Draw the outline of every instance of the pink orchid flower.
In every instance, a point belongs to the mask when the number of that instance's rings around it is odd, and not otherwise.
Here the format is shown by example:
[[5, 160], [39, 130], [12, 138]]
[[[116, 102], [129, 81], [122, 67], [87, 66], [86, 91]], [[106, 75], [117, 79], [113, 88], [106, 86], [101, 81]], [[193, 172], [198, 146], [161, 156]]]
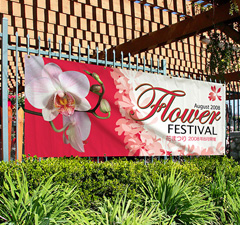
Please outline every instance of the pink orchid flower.
[[[63, 116], [63, 126], [68, 126], [68, 127], [63, 134], [63, 140], [65, 144], [69, 144], [70, 143], [72, 147], [78, 151], [83, 152], [84, 152], [84, 142], [88, 137], [90, 133], [91, 123], [91, 122], [86, 112], [76, 112], [72, 115], [67, 117], [65, 116]], [[66, 137], [67, 135], [68, 137], [68, 138]]]
[[43, 118], [47, 121], [51, 121], [56, 118], [59, 113], [65, 116], [69, 116], [73, 115], [75, 110], [80, 111], [88, 111], [91, 107], [89, 103], [85, 98], [89, 92], [90, 86], [88, 78], [83, 74], [79, 72], [73, 71], [67, 71], [63, 72], [59, 66], [53, 63], [49, 63], [45, 65], [43, 59], [37, 56], [31, 56], [25, 58], [26, 65], [25, 69], [26, 79], [25, 77], [26, 84], [25, 88], [26, 96], [31, 105], [33, 105], [35, 108], [42, 109]]

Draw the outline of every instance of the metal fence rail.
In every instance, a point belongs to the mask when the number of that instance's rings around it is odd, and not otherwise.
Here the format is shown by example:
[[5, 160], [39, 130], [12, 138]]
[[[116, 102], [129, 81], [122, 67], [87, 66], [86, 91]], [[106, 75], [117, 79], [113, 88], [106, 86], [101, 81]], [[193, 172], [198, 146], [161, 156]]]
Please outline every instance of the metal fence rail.
[[[156, 68], [153, 67], [152, 63], [152, 59], [150, 59], [150, 66], [146, 66], [146, 61], [143, 57], [143, 65], [138, 65], [138, 56], [134, 57], [135, 61], [134, 66], [131, 60], [132, 56], [128, 53], [128, 63], [123, 57], [123, 52], [121, 55], [121, 60], [116, 62], [115, 57], [115, 51], [113, 51], [113, 61], [107, 61], [107, 51], [105, 48], [105, 60], [100, 60], [98, 48], [96, 48], [96, 58], [91, 58], [90, 53], [90, 49], [88, 45], [87, 52], [84, 56], [81, 52], [81, 45], [79, 44], [77, 53], [72, 54], [72, 47], [70, 42], [69, 45], [69, 49], [68, 53], [62, 53], [62, 44], [59, 40], [59, 46], [58, 50], [52, 51], [51, 46], [51, 41], [49, 38], [48, 45], [48, 50], [42, 50], [40, 46], [41, 43], [40, 36], [37, 41], [38, 47], [34, 48], [30, 48], [30, 39], [28, 34], [27, 37], [27, 43], [26, 47], [19, 46], [18, 39], [18, 33], [16, 33], [16, 41], [15, 45], [8, 45], [8, 21], [5, 17], [2, 20], [2, 33], [0, 33], [0, 39], [2, 43], [1, 49], [2, 53], [1, 59], [2, 63], [1, 79], [2, 99], [2, 122], [1, 126], [2, 130], [2, 139], [3, 157], [3, 161], [9, 161], [10, 159], [8, 153], [8, 93], [8, 52], [10, 51], [15, 53], [15, 64], [16, 72], [15, 70], [16, 93], [16, 109], [18, 109], [18, 96], [19, 92], [18, 87], [19, 80], [18, 79], [19, 72], [18, 63], [19, 57], [19, 53], [24, 53], [34, 55], [45, 56], [50, 58], [52, 57], [60, 59], [65, 59], [71, 61], [73, 60], [79, 62], [90, 63], [98, 65], [110, 66], [115, 67], [126, 68], [130, 70], [141, 70], [146, 72], [155, 73], [163, 75], [167, 75], [166, 70], [166, 59], [158, 59]], [[230, 119], [228, 125], [230, 129], [233, 123], [234, 130], [239, 130], [239, 119], [237, 121], [237, 127], [236, 124], [236, 116], [239, 118], [239, 97], [237, 102], [235, 98], [236, 94], [239, 96], [239, 85], [237, 92], [232, 90], [229, 83], [228, 94], [228, 99], [227, 103], [230, 110]], [[18, 126], [16, 126], [16, 144], [18, 141]], [[18, 124], [18, 115], [16, 112], [16, 124]], [[15, 148], [18, 156], [18, 143]], [[190, 74], [182, 77], [186, 78], [190, 78]], [[237, 103], [237, 107], [237, 115], [235, 112], [235, 107]], [[197, 79], [195, 76], [191, 79]], [[234, 95], [233, 99], [229, 98]], [[146, 164], [146, 157], [144, 157], [145, 162]], [[203, 75], [203, 79], [207, 79]], [[153, 161], [153, 156], [150, 160]], [[97, 160], [99, 163], [99, 156]], [[177, 73], [175, 76], [179, 76]], [[217, 82], [216, 80], [211, 82]]]

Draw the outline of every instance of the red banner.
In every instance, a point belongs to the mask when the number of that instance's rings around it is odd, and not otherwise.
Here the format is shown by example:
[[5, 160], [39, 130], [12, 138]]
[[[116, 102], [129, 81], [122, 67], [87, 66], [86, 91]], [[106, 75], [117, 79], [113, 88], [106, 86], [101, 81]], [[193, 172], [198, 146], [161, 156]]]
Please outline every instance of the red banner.
[[[168, 155], [200, 155], [223, 154], [225, 150], [224, 137], [225, 137], [224, 106], [225, 88], [219, 85], [200, 81], [192, 81], [177, 78], [180, 86], [173, 89], [175, 78], [164, 77], [168, 79], [162, 87], [158, 79], [163, 76], [133, 71], [122, 70], [106, 67], [32, 56], [27, 56], [25, 70], [26, 92], [25, 141], [25, 154], [40, 157], [87, 156], [145, 156]], [[189, 97], [193, 100], [193, 96], [185, 90], [187, 85], [181, 81], [203, 86], [206, 90], [204, 98], [200, 92], [195, 92], [196, 99], [189, 103]], [[152, 76], [149, 82], [145, 81], [147, 76]]]

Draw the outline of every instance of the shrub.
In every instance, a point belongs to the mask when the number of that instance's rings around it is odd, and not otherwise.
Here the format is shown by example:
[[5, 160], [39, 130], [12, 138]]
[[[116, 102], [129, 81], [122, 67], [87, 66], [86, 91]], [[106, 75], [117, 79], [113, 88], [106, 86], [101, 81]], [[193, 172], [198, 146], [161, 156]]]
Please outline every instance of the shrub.
[[52, 181], [55, 175], [52, 176], [48, 179], [43, 180], [35, 190], [30, 195], [28, 187], [28, 182], [24, 173], [20, 173], [15, 170], [16, 180], [13, 180], [11, 175], [7, 171], [4, 175], [3, 187], [2, 192], [0, 196], [0, 213], [2, 222], [6, 224], [24, 224], [28, 225], [33, 224], [62, 224], [67, 223], [68, 211], [69, 205], [76, 195], [74, 189], [70, 188], [65, 185], [56, 185], [52, 183]]
[[193, 179], [194, 182], [203, 189], [208, 188], [214, 177], [217, 167], [221, 168], [221, 170], [225, 169], [225, 177], [230, 181], [235, 179], [235, 177], [240, 175], [240, 167], [231, 159], [224, 157], [206, 157], [192, 158], [189, 162], [188, 158], [183, 159], [186, 160], [181, 163], [170, 160], [166, 161], [160, 161], [154, 160], [153, 163], [148, 163], [145, 166], [143, 161], [136, 161], [124, 159], [115, 159], [102, 163], [97, 163], [85, 158], [48, 158], [39, 162], [35, 157], [33, 158], [29, 157], [24, 159], [24, 163], [8, 162], [10, 163], [0, 162], [0, 193], [3, 186], [3, 180], [4, 172], [6, 171], [15, 179], [15, 170], [19, 171], [23, 170], [25, 172], [28, 183], [29, 192], [32, 193], [39, 185], [41, 181], [57, 172], [57, 174], [52, 180], [57, 184], [66, 183], [73, 187], [75, 186], [79, 193], [77, 197], [79, 201], [83, 201], [86, 207], [90, 207], [94, 208], [97, 202], [102, 200], [103, 196], [110, 198], [116, 198], [118, 193], [123, 193], [128, 187], [128, 192], [127, 193], [128, 199], [134, 199], [140, 202], [140, 198], [136, 194], [138, 191], [142, 181], [144, 178], [144, 174], [152, 178], [153, 181], [158, 179], [159, 174], [169, 175], [173, 167], [175, 169], [177, 174], [180, 173], [182, 178], [187, 181]]
[[235, 188], [235, 194], [233, 195], [229, 195], [231, 194], [227, 193], [227, 211], [229, 218], [230, 223], [233, 224], [240, 224], [240, 198], [239, 193]]
[[159, 204], [160, 209], [164, 211], [166, 215], [170, 217], [172, 221], [176, 222], [176, 224], [209, 224], [216, 220], [214, 213], [216, 210], [216, 208], [211, 206], [210, 201], [206, 199], [206, 193], [201, 193], [199, 187], [195, 184], [192, 183], [192, 180], [188, 181], [184, 181], [180, 174], [176, 174], [176, 169], [172, 169], [170, 175], [160, 175], [157, 180], [153, 180], [149, 176], [145, 176], [145, 179], [142, 185], [141, 190], [143, 198]]

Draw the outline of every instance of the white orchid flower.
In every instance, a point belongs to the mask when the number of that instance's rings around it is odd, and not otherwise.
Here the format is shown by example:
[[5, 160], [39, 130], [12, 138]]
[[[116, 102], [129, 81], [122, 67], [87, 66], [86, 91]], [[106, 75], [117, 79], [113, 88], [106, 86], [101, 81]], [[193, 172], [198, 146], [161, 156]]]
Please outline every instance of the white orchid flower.
[[[83, 141], [87, 139], [90, 133], [91, 123], [91, 122], [86, 112], [75, 112], [74, 114], [68, 117], [64, 116], [63, 117], [63, 126], [68, 126], [68, 129], [66, 129], [66, 136], [65, 133], [64, 131], [63, 136], [63, 140], [65, 144], [69, 144], [70, 143], [72, 147], [78, 151], [83, 152], [84, 152], [84, 146]], [[68, 138], [66, 137], [67, 134]]]
[[32, 106], [33, 105], [35, 108], [42, 109], [43, 118], [47, 121], [51, 121], [56, 118], [59, 113], [65, 116], [69, 116], [73, 115], [75, 110], [80, 111], [88, 111], [91, 107], [89, 103], [85, 98], [89, 92], [90, 86], [88, 78], [83, 74], [79, 72], [73, 71], [67, 71], [63, 72], [59, 66], [53, 63], [49, 63], [45, 65], [42, 58], [37, 56], [29, 56], [24, 59], [26, 64], [25, 71], [26, 76], [25, 81], [26, 82], [25, 89], [26, 97]]

